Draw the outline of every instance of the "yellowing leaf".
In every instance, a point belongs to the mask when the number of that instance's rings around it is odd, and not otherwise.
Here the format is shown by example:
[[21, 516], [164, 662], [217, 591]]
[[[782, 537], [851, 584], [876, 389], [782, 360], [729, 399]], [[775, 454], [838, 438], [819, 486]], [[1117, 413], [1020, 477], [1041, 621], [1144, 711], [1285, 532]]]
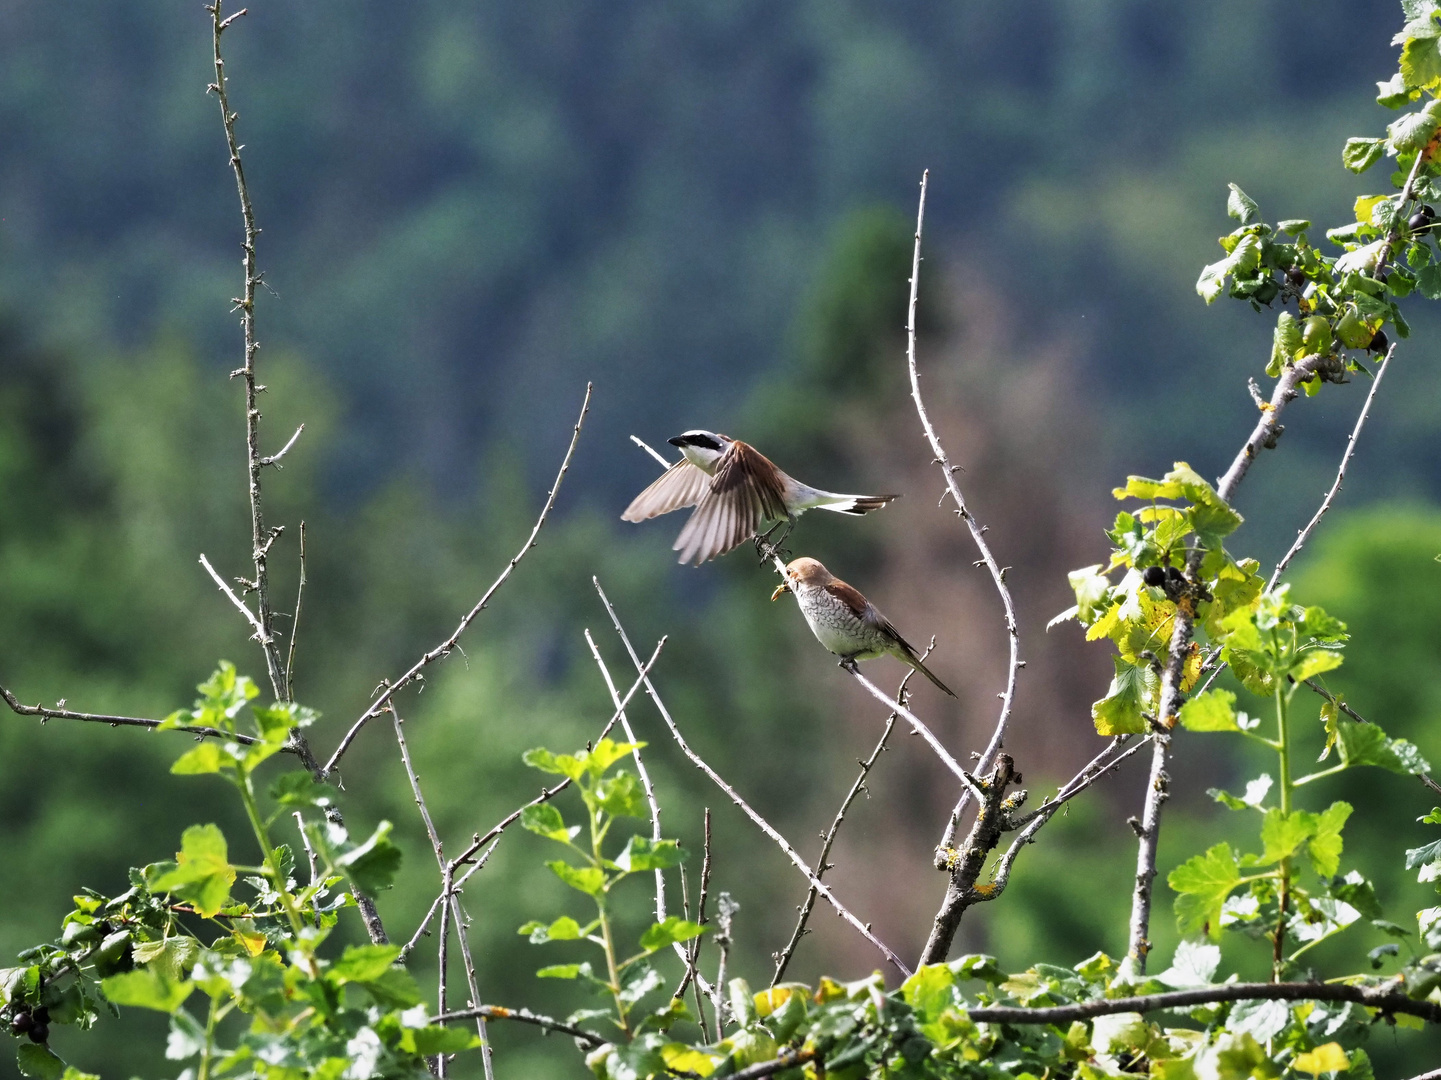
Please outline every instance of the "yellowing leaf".
[[1315, 1076], [1323, 1072], [1347, 1071], [1350, 1067], [1349, 1061], [1345, 1052], [1338, 1043], [1330, 1042], [1297, 1056], [1293, 1064], [1296, 1070], [1310, 1073]]

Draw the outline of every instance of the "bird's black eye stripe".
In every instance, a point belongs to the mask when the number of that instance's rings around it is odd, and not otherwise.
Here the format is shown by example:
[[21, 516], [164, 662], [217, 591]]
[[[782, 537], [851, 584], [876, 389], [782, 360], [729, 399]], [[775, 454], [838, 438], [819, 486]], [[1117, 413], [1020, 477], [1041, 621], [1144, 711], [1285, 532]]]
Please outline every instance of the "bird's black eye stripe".
[[722, 449], [721, 444], [716, 440], [707, 435], [696, 435], [690, 437], [688, 441], [695, 445], [718, 451]]

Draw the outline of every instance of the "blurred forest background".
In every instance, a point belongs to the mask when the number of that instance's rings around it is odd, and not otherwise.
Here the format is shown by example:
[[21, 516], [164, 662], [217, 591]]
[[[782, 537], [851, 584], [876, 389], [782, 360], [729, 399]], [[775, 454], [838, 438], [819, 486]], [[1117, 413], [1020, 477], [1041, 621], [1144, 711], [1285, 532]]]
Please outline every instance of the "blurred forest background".
[[[272, 557], [279, 607], [294, 593], [297, 522], [308, 522], [309, 582], [297, 657], [299, 698], [325, 713], [311, 738], [327, 751], [375, 686], [443, 637], [523, 541], [590, 379], [597, 393], [578, 459], [539, 547], [403, 715], [439, 826], [454, 844], [489, 826], [536, 788], [521, 751], [580, 747], [611, 711], [580, 631], [591, 626], [622, 685], [630, 678], [589, 582], [597, 573], [641, 648], [670, 633], [656, 681], [694, 744], [810, 857], [884, 718], [811, 638], [792, 603], [767, 604], [773, 580], [742, 551], [699, 570], [675, 566], [669, 547], [682, 518], [629, 527], [617, 515], [656, 469], [633, 445], [701, 425], [749, 439], [796, 476], [836, 490], [905, 492], [896, 506], [859, 521], [811, 514], [792, 539], [870, 595], [915, 642], [936, 634], [935, 670], [962, 694], [953, 704], [921, 684], [913, 701], [959, 755], [983, 745], [1005, 670], [1000, 607], [957, 521], [935, 508], [940, 487], [905, 392], [902, 322], [917, 178], [932, 169], [921, 361], [934, 416], [1018, 597], [1025, 659], [1012, 749], [1036, 798], [1100, 748], [1087, 709], [1109, 681], [1108, 649], [1044, 622], [1071, 603], [1065, 571], [1103, 559], [1114, 484], [1184, 459], [1214, 477], [1253, 424], [1245, 380], [1265, 367], [1271, 322], [1232, 302], [1205, 308], [1192, 285], [1223, 231], [1225, 182], [1238, 182], [1269, 215], [1343, 224], [1366, 185], [1340, 168], [1341, 142], [1385, 127], [1371, 88], [1394, 71], [1395, 0], [1160, 4], [1136, 0], [648, 3], [258, 3], [225, 42], [268, 285], [258, 311], [270, 450], [304, 420], [307, 433], [268, 483], [269, 520], [288, 526]], [[198, 3], [0, 3], [0, 680], [26, 700], [157, 716], [184, 705], [220, 656], [261, 677], [258, 652], [195, 562], [202, 550], [228, 575], [247, 567], [238, 328], [226, 302], [240, 287], [239, 216], [213, 98], [207, 20]], [[1360, 712], [1441, 759], [1439, 321], [1420, 299], [1336, 513], [1296, 571], [1297, 595], [1348, 620], [1356, 639], [1334, 683]], [[166, 772], [185, 740], [0, 714], [0, 961], [51, 935], [77, 889], [122, 890], [126, 867], [171, 856], [185, 824], [213, 820], [243, 835], [226, 789]], [[1084, 798], [1027, 853], [1004, 900], [969, 914], [961, 944], [1017, 965], [1123, 952], [1142, 768], [1136, 765]], [[945, 886], [929, 858], [956, 791], [913, 740], [897, 735], [836, 849], [835, 888], [893, 947], [914, 956]], [[632, 711], [667, 801], [666, 831], [698, 850], [701, 807], [716, 808], [716, 887], [738, 899], [739, 973], [765, 983], [804, 882], [669, 745], [645, 704]], [[573, 910], [538, 837], [515, 834], [466, 890], [489, 1000], [564, 1012], [584, 1002], [533, 969], [573, 957], [525, 944], [516, 925]], [[1232, 551], [1274, 560], [1321, 498], [1362, 397], [1356, 386], [1298, 406], [1280, 446], [1247, 481]], [[409, 863], [380, 908], [393, 936], [408, 937], [438, 887], [387, 725], [373, 724], [346, 759], [343, 805], [355, 832], [392, 818]], [[1425, 896], [1400, 863], [1432, 801], [1420, 785], [1369, 776], [1306, 795], [1357, 802], [1347, 848], [1405, 920]], [[1163, 871], [1237, 825], [1203, 793], [1257, 767], [1183, 734], [1162, 850]], [[166, 1076], [161, 1020], [130, 1016], [56, 1043], [70, 1062], [115, 1076]], [[822, 905], [791, 976], [867, 974], [880, 960]], [[502, 1077], [577, 1075], [568, 1043], [493, 1025]], [[1405, 1060], [1403, 1037], [1382, 1028], [1370, 1047], [1381, 1062]], [[1176, 941], [1167, 892], [1154, 921], [1161, 961]], [[1260, 974], [1265, 958], [1240, 951], [1231, 961]], [[887, 659], [868, 672], [892, 684], [900, 668]]]

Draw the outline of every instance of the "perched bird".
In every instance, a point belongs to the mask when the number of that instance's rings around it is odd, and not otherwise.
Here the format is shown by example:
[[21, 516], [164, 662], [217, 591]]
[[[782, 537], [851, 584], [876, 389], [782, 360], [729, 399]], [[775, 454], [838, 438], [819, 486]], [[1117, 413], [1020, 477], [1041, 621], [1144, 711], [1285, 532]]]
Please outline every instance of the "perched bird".
[[913, 648], [894, 627], [858, 590], [834, 576], [817, 560], [801, 556], [787, 565], [785, 581], [771, 595], [772, 602], [788, 591], [795, 595], [802, 613], [818, 641], [845, 663], [890, 654], [927, 677], [935, 686], [951, 697], [956, 694], [924, 665]]
[[749, 444], [724, 435], [694, 429], [667, 440], [685, 455], [635, 498], [622, 515], [622, 521], [639, 522], [686, 507], [696, 507], [673, 545], [681, 562], [699, 564], [731, 550], [760, 533], [763, 522], [792, 524], [807, 509], [817, 508], [859, 516], [886, 505], [898, 495], [863, 496], [833, 493], [812, 488], [787, 475]]

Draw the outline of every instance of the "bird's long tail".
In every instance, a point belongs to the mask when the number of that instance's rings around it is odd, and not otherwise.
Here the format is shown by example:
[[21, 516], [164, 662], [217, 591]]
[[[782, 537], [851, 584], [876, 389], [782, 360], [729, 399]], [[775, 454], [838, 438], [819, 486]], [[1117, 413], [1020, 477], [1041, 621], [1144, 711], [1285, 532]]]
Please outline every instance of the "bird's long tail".
[[883, 507], [900, 496], [896, 494], [878, 495], [856, 495], [842, 494], [811, 489], [807, 492], [802, 509], [819, 508], [834, 512], [860, 516]]
[[936, 687], [949, 696], [956, 699], [957, 695], [932, 672], [924, 664], [921, 660], [913, 656], [907, 656], [902, 659], [916, 670], [927, 677]]

